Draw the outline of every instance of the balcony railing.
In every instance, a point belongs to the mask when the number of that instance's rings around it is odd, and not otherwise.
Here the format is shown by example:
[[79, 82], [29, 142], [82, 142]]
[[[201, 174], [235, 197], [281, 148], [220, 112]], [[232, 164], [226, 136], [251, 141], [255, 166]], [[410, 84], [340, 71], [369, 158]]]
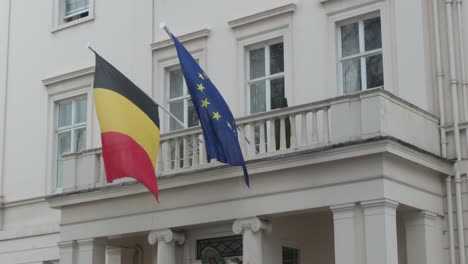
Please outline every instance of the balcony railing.
[[[245, 160], [253, 162], [257, 159], [326, 146], [328, 145], [383, 136], [393, 137], [436, 155], [440, 154], [438, 122], [437, 118], [421, 109], [381, 89], [375, 89], [355, 94], [342, 96], [321, 101], [289, 107], [243, 117], [236, 120], [239, 129], [238, 134], [241, 147]], [[199, 126], [160, 135], [160, 149], [157, 166], [157, 173], [159, 177], [213, 167], [221, 165], [215, 161], [207, 161], [204, 148], [202, 131]], [[100, 148], [82, 152], [64, 155], [64, 171], [63, 190], [67, 191], [93, 187], [106, 184]]]

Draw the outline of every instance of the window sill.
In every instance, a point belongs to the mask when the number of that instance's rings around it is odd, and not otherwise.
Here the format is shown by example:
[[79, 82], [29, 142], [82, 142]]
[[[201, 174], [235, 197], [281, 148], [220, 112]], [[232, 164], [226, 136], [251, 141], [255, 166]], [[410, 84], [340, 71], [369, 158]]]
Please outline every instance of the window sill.
[[58, 25], [52, 28], [51, 33], [54, 33], [70, 27], [71, 27], [88, 22], [95, 20], [93, 15], [89, 15], [87, 16], [82, 18], [69, 22]]

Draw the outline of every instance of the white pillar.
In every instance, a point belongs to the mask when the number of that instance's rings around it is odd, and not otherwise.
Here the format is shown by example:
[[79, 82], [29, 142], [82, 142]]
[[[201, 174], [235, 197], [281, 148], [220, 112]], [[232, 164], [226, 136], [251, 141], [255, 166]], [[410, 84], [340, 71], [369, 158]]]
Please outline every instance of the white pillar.
[[435, 222], [437, 215], [426, 211], [422, 211], [418, 212], [414, 212], [410, 213], [405, 216], [405, 221], [407, 252], [407, 264], [437, 264], [440, 251], [437, 247], [437, 242], [435, 241], [437, 238]]
[[366, 258], [368, 264], [378, 263], [381, 264], [398, 264], [397, 238], [396, 225], [396, 210], [398, 203], [394, 201], [386, 199], [377, 200], [362, 202], [361, 205], [364, 211]]
[[136, 251], [135, 249], [127, 248], [119, 248], [115, 247], [117, 248], [109, 248], [105, 251], [107, 255], [106, 264], [131, 264], [133, 263], [133, 259], [135, 255]]
[[75, 255], [74, 257], [75, 251], [75, 241], [61, 241], [63, 242], [58, 242], [59, 251], [60, 259], [60, 263], [63, 264], [75, 264]]
[[262, 221], [256, 217], [251, 218], [237, 219], [233, 225], [233, 232], [236, 234], [243, 234], [243, 263], [256, 264], [263, 264], [263, 256], [262, 237], [263, 231], [271, 232], [271, 225], [267, 223]]
[[333, 213], [334, 225], [335, 258], [335, 264], [360, 264], [365, 262], [364, 240], [363, 219], [362, 210], [353, 203], [348, 204], [338, 205], [330, 207]]
[[100, 264], [105, 263], [105, 239], [101, 238], [91, 238], [87, 239], [77, 240], [78, 247], [77, 258], [77, 264]]
[[185, 235], [180, 232], [176, 232], [169, 229], [164, 229], [160, 230], [156, 230], [149, 233], [148, 240], [151, 245], [153, 245], [157, 242], [158, 243], [157, 248], [157, 264], [176, 264], [176, 243], [181, 246], [185, 241]]

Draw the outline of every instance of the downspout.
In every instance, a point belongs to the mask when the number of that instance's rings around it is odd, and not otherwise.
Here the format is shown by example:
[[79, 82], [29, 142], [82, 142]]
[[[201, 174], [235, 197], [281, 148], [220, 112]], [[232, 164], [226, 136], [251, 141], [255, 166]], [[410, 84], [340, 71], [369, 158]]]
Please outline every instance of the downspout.
[[462, 8], [463, 0], [457, 0], [457, 10], [458, 14], [457, 18], [458, 24], [458, 29], [459, 43], [460, 55], [462, 78], [462, 86], [464, 113], [464, 120], [468, 122], [468, 100], [467, 96], [468, 90], [468, 84], [466, 79], [465, 66], [464, 38], [463, 23]]
[[4, 189], [5, 167], [5, 153], [6, 145], [5, 147], [6, 139], [6, 125], [7, 113], [6, 115], [7, 107], [7, 97], [9, 69], [9, 54], [10, 44], [11, 10], [11, 5], [12, 1], [10, 0], [7, 2], [8, 8], [7, 21], [6, 44], [5, 72], [4, 89], [5, 89], [2, 100], [3, 100], [3, 112], [0, 121], [0, 123], [4, 125], [0, 132], [0, 144], [1, 148], [0, 162], [0, 230], [3, 230], [3, 222], [4, 218], [3, 214], [4, 206]]
[[[450, 80], [451, 96], [452, 99], [453, 125], [457, 162], [461, 160], [460, 132], [459, 129], [459, 118], [458, 114], [459, 108], [457, 98], [457, 81], [456, 76], [455, 53], [454, 33], [453, 24], [453, 16], [452, 12], [453, 0], [445, 0], [448, 32], [448, 39]], [[465, 251], [464, 230], [462, 206], [460, 173], [457, 169], [455, 173], [455, 188], [456, 198], [457, 220], [460, 264], [466, 264]]]
[[440, 125], [440, 129], [441, 147], [442, 157], [447, 157], [447, 147], [445, 125], [446, 125], [445, 116], [444, 96], [443, 89], [443, 78], [444, 74], [442, 70], [441, 56], [440, 41], [439, 24], [438, 7], [438, 0], [433, 0], [433, 5], [434, 27], [435, 42], [436, 60], [436, 68], [437, 82], [439, 105]]
[[452, 194], [452, 184], [451, 177], [453, 176], [448, 176], [446, 180], [447, 205], [448, 223], [449, 242], [450, 264], [455, 264], [455, 248], [453, 220], [453, 215]]

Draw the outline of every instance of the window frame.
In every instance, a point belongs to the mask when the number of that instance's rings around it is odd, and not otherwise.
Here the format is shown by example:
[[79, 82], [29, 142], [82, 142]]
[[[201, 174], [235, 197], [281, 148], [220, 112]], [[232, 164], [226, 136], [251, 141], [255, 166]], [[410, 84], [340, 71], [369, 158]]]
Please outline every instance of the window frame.
[[170, 83], [170, 75], [172, 71], [181, 70], [180, 64], [165, 68], [165, 91], [166, 97], [165, 104], [167, 107], [168, 111], [170, 111], [170, 104], [174, 102], [183, 101], [183, 120], [181, 120], [184, 124], [185, 127], [179, 129], [171, 130], [171, 121], [176, 122], [171, 116], [166, 119], [166, 124], [169, 132], [177, 131], [182, 129], [189, 128], [189, 122], [188, 117], [189, 119], [188, 110], [189, 106], [188, 102], [191, 101], [191, 97], [188, 91], [185, 79], [182, 74], [182, 83], [183, 95], [175, 98], [170, 98], [170, 92], [171, 88]]
[[[58, 169], [59, 156], [58, 158], [59, 148], [58, 150], [59, 145], [58, 142], [60, 133], [64, 133], [70, 131], [71, 133], [70, 139], [71, 149], [69, 153], [78, 152], [75, 148], [75, 131], [84, 128], [86, 129], [86, 140], [84, 148], [82, 151], [89, 149], [89, 145], [88, 143], [90, 135], [89, 130], [90, 130], [89, 125], [89, 98], [88, 94], [85, 93], [54, 101], [55, 106], [54, 113], [54, 154], [53, 158], [54, 160], [53, 181], [55, 190], [62, 191], [62, 186], [57, 186], [59, 174]], [[71, 125], [59, 127], [59, 123], [60, 104], [72, 101], [71, 120]], [[86, 122], [76, 123], [75, 125], [76, 101], [82, 98], [86, 98]], [[63, 184], [63, 178], [62, 181]]]
[[[63, 10], [62, 23], [68, 23], [79, 19], [81, 18], [74, 19], [70, 21], [66, 21], [67, 18], [71, 18], [82, 14], [88, 12], [88, 16], [89, 15], [90, 5], [90, 1], [88, 0], [88, 4], [87, 7], [76, 10], [75, 10], [69, 14], [66, 14], [66, 2], [70, 0], [63, 0]], [[82, 18], [84, 18], [83, 16]]]
[[[65, 15], [65, 0], [53, 0], [53, 17], [51, 29], [51, 33], [54, 33], [70, 27], [94, 20], [95, 18], [95, 0], [88, 0], [88, 8], [79, 11], [70, 15]], [[88, 12], [88, 15], [86, 16], [69, 21], [65, 21], [66, 17], [70, 17], [84, 13], [84, 12]]]
[[[343, 77], [343, 62], [346, 61], [359, 58], [360, 64], [360, 73], [361, 85], [360, 90], [354, 92], [360, 92], [369, 89], [385, 88], [385, 64], [383, 60], [384, 58], [384, 51], [383, 42], [381, 48], [368, 51], [365, 51], [365, 34], [364, 21], [374, 18], [379, 17], [381, 22], [381, 34], [382, 36], [382, 19], [380, 14], [378, 11], [369, 13], [341, 21], [336, 24], [336, 38], [337, 52], [338, 78], [339, 88], [342, 94], [349, 94], [344, 92]], [[348, 25], [358, 23], [359, 53], [344, 57], [342, 57], [342, 36], [341, 34], [342, 30], [342, 26]], [[366, 58], [372, 56], [377, 55], [382, 54], [382, 61], [384, 84], [380, 86], [368, 88], [367, 83]], [[381, 35], [382, 42], [384, 41]]]
[[62, 188], [56, 188], [56, 160], [57, 142], [56, 138], [57, 114], [57, 102], [67, 99], [87, 95], [87, 119], [86, 144], [85, 149], [90, 149], [94, 147], [100, 146], [100, 135], [99, 126], [93, 126], [98, 122], [96, 114], [94, 110], [93, 84], [95, 68], [91, 66], [73, 71], [63, 73], [41, 80], [48, 94], [47, 130], [46, 138], [47, 146], [47, 153], [45, 156], [46, 166], [45, 193], [50, 194], [62, 192]]
[[382, 58], [383, 62], [384, 81], [385, 89], [397, 95], [399, 94], [396, 78], [397, 71], [396, 66], [396, 50], [394, 20], [395, 19], [391, 14], [393, 9], [392, 4], [387, 1], [377, 1], [366, 0], [361, 4], [357, 4], [353, 2], [349, 2], [344, 3], [333, 1], [326, 1], [321, 3], [328, 17], [328, 39], [330, 49], [328, 52], [329, 56], [327, 60], [327, 83], [330, 88], [327, 92], [327, 97], [331, 97], [343, 95], [342, 83], [339, 77], [340, 76], [338, 60], [338, 53], [337, 24], [364, 16], [368, 14], [375, 13], [380, 14], [381, 21], [382, 49], [384, 50]]
[[[247, 110], [248, 114], [252, 114], [251, 103], [251, 89], [250, 85], [256, 82], [262, 81], [266, 81], [265, 92], [265, 112], [271, 111], [271, 81], [282, 77], [284, 81], [285, 96], [286, 98], [286, 84], [285, 75], [286, 77], [285, 60], [284, 41], [282, 37], [277, 37], [253, 44], [245, 47], [245, 57], [246, 87], [245, 86], [247, 97], [246, 99], [247, 103]], [[264, 48], [265, 56], [265, 76], [254, 79], [250, 79], [250, 51], [260, 48]], [[279, 43], [283, 43], [283, 71], [279, 73], [271, 74], [270, 59], [270, 46]]]

